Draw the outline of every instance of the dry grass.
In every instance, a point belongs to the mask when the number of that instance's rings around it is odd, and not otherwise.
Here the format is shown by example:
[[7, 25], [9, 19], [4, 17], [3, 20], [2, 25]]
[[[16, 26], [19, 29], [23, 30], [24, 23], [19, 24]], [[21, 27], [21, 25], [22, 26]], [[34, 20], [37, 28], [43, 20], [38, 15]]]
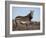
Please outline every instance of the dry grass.
[[13, 31], [18, 31], [16, 30], [20, 31], [24, 30], [22, 31], [27, 30], [39, 30], [40, 28], [40, 22], [32, 22], [25, 24], [21, 24], [20, 22], [18, 23], [15, 22], [14, 24], [14, 20], [13, 23], [13, 28], [12, 26], [13, 30], [12, 28]]

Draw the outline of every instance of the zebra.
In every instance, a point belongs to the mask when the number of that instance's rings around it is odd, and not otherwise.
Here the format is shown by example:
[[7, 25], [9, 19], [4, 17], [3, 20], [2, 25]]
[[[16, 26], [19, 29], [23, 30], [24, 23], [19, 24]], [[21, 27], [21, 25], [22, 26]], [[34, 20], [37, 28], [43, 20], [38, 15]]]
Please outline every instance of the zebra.
[[[30, 13], [25, 16], [18, 16], [15, 18], [16, 26], [17, 29], [19, 29], [19, 30], [22, 29], [21, 27], [22, 27], [22, 24], [23, 26], [25, 25], [26, 28], [23, 28], [23, 29], [27, 29], [28, 26], [30, 25], [31, 20], [33, 18], [33, 11], [30, 11]], [[20, 28], [20, 29], [19, 28]]]

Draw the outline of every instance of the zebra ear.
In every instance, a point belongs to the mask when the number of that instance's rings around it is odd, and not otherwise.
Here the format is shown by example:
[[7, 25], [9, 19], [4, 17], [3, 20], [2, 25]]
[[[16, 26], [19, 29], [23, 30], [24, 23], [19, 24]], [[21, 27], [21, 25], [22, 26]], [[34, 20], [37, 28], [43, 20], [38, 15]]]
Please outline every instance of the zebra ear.
[[33, 16], [34, 11], [31, 11], [31, 16]]

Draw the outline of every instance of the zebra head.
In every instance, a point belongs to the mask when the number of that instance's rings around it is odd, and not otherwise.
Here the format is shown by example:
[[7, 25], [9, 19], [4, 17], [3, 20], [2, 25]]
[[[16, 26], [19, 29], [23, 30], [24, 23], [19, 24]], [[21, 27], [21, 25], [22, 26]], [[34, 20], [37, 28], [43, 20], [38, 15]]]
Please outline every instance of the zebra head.
[[30, 11], [30, 13], [26, 16], [30, 18], [28, 19], [32, 19], [33, 17], [33, 12], [35, 11]]

